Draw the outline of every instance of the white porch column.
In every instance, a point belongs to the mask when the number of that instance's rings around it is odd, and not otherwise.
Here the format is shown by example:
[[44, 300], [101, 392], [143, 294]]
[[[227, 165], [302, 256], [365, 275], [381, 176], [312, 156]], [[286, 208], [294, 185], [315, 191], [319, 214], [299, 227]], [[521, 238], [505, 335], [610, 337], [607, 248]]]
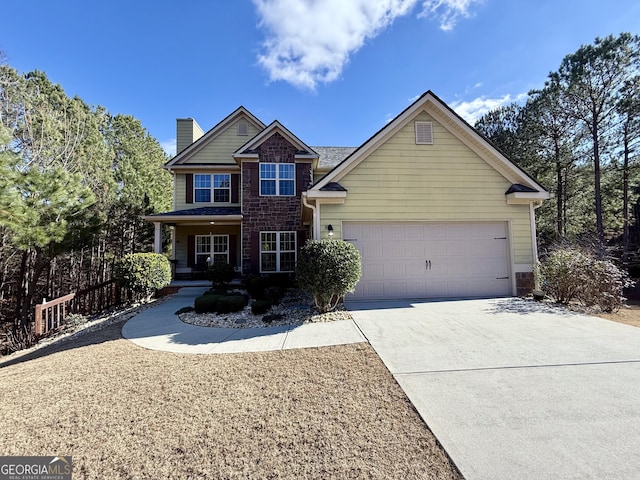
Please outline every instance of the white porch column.
[[162, 253], [162, 242], [161, 227], [162, 223], [160, 222], [154, 222], [154, 252], [157, 253]]

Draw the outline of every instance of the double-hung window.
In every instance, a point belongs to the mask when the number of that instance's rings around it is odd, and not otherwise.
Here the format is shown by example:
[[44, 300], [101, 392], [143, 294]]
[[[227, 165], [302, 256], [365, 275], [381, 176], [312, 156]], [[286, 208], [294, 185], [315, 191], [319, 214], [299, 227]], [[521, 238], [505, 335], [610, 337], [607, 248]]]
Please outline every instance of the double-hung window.
[[291, 163], [260, 163], [260, 194], [264, 196], [295, 196], [295, 164]]
[[261, 272], [292, 272], [295, 270], [296, 256], [296, 232], [260, 232], [260, 266]]
[[211, 203], [212, 201], [216, 203], [229, 203], [231, 196], [231, 178], [230, 174], [194, 174], [194, 199], [196, 203]]
[[204, 267], [215, 264], [222, 263], [229, 263], [229, 235], [198, 235], [196, 238], [196, 264]]

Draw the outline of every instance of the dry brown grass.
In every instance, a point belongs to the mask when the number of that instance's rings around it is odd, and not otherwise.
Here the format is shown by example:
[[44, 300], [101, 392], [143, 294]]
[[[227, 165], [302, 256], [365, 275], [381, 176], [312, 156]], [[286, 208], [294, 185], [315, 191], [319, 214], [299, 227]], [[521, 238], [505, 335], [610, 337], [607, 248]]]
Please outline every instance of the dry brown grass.
[[12, 358], [0, 366], [0, 389], [2, 395], [0, 451], [4, 455], [73, 455], [75, 479], [141, 479], [313, 478], [462, 479], [369, 344], [263, 353], [199, 356], [148, 351], [120, 338], [121, 323]]
[[636, 303], [632, 303], [622, 308], [618, 311], [614, 313], [600, 313], [596, 316], [610, 320], [638, 327], [640, 327], [640, 305]]

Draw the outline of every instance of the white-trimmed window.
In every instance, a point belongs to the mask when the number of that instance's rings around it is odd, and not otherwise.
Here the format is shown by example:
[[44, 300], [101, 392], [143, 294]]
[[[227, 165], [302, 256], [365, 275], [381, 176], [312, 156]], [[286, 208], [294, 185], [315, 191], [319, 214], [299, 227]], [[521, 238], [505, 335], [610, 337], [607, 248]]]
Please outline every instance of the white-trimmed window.
[[260, 232], [260, 271], [264, 273], [273, 272], [292, 272], [295, 270], [296, 256], [296, 232]]
[[197, 235], [195, 239], [195, 252], [196, 257], [195, 259], [196, 265], [200, 265], [204, 266], [211, 265], [218, 263], [229, 263], [229, 235]]
[[231, 178], [230, 174], [194, 174], [194, 201], [197, 203], [212, 203], [230, 203], [231, 195]]
[[295, 196], [295, 164], [291, 163], [260, 163], [260, 195], [267, 196]]

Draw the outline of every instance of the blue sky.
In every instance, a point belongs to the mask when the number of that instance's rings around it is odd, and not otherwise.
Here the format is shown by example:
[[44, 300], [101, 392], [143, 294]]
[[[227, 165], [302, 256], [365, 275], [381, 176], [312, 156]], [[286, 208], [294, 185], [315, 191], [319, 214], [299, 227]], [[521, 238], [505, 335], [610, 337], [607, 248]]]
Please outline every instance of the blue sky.
[[358, 146], [412, 102], [415, 97], [430, 89], [471, 122], [488, 109], [522, 98], [530, 89], [541, 87], [549, 71], [557, 69], [563, 57], [598, 37], [628, 31], [637, 35], [640, 24], [640, 3], [636, 0], [157, 0], [112, 0], [108, 2], [29, 0], [3, 4], [0, 43], [10, 65], [22, 72], [41, 69], [71, 96], [78, 95], [91, 105], [104, 105], [110, 112], [134, 115], [170, 152], [175, 141], [175, 118], [194, 117], [205, 131], [242, 104], [267, 124], [276, 118], [309, 145]]

